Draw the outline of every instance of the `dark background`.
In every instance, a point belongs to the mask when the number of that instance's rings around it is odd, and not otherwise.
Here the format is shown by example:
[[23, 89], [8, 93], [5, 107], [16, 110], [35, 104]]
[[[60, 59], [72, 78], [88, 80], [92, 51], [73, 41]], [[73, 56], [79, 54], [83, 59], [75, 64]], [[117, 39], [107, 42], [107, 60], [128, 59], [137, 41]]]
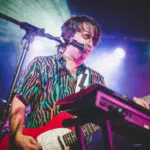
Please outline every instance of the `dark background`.
[[141, 37], [146, 38], [150, 38], [150, 27], [149, 29], [150, 20], [148, 19], [150, 14], [149, 3], [149, 1], [144, 1], [146, 0], [140, 1], [133, 1], [135, 0], [130, 1], [126, 0], [127, 1], [111, 0], [113, 1], [104, 0], [106, 1], [90, 0], [70, 0], [69, 3], [70, 9], [72, 14], [76, 15], [85, 14], [89, 15], [93, 17], [98, 21], [102, 28], [102, 30], [105, 34], [110, 35], [119, 36], [126, 37], [124, 36], [131, 37], [137, 37], [135, 38]]

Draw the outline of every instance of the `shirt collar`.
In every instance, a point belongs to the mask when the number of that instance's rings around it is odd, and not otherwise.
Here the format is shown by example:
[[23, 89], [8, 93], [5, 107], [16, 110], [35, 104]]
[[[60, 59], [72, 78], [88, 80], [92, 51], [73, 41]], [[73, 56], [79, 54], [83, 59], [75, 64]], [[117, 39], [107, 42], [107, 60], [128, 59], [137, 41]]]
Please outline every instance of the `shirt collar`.
[[[61, 64], [66, 65], [66, 61], [62, 54], [63, 53], [57, 53], [56, 58], [57, 60], [58, 58], [58, 60]], [[80, 65], [77, 72], [77, 76], [79, 74], [87, 68], [85, 64], [84, 63]]]

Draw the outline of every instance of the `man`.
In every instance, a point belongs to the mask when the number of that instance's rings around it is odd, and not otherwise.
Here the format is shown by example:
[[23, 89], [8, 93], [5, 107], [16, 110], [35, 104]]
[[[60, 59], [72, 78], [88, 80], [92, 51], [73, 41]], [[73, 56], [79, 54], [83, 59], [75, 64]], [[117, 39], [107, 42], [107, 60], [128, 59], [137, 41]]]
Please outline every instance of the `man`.
[[[86, 80], [86, 85], [83, 87], [87, 87], [91, 85], [96, 83], [100, 84], [105, 85], [104, 78], [98, 73], [88, 67], [84, 66], [84, 61], [88, 56], [91, 52], [94, 47], [98, 44], [100, 37], [100, 29], [97, 23], [91, 18], [87, 16], [74, 16], [65, 22], [62, 27], [62, 36], [65, 42], [66, 43], [58, 45], [58, 54], [54, 56], [41, 57], [37, 57], [29, 64], [27, 68], [24, 72], [17, 85], [15, 90], [15, 94], [14, 98], [12, 102], [11, 116], [11, 129], [12, 133], [16, 133], [15, 140], [18, 146], [22, 147], [24, 149], [41, 149], [39, 144], [33, 137], [23, 135], [22, 130], [23, 129], [25, 110], [27, 105], [30, 104], [31, 108], [31, 111], [27, 118], [26, 127], [31, 128], [37, 128], [43, 126], [55, 116], [60, 113], [59, 107], [55, 107], [55, 103], [60, 100], [79, 91], [83, 86], [79, 86], [78, 82], [78, 78], [83, 74], [87, 73]], [[78, 43], [83, 44], [85, 50], [82, 50], [73, 44], [72, 44], [74, 40]]]

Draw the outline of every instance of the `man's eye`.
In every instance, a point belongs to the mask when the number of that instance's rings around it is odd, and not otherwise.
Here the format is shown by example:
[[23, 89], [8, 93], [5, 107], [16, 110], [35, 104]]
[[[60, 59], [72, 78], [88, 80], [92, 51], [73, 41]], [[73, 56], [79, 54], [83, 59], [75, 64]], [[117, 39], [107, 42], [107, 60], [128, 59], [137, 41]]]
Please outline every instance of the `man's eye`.
[[85, 39], [89, 39], [89, 36], [87, 35], [83, 35], [84, 40]]

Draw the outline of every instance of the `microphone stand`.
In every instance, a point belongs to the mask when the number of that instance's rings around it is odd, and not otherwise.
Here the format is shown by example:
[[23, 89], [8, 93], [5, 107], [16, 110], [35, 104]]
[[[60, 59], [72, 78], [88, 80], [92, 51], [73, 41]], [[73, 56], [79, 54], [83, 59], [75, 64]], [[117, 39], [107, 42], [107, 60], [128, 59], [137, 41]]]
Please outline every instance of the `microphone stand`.
[[17, 79], [21, 70], [23, 64], [27, 53], [30, 47], [30, 45], [33, 41], [35, 36], [39, 36], [48, 38], [49, 39], [54, 40], [60, 43], [64, 43], [60, 40], [60, 38], [55, 37], [49, 34], [45, 33], [45, 30], [43, 28], [41, 29], [30, 24], [25, 22], [21, 22], [12, 18], [1, 13], [0, 14], [0, 18], [1, 18], [8, 21], [13, 23], [19, 26], [20, 26], [20, 28], [25, 30], [26, 32], [27, 33], [23, 36], [21, 44], [22, 49], [22, 53], [20, 59], [20, 61], [18, 63], [17, 69], [16, 69], [14, 77], [9, 94], [8, 96], [6, 105], [0, 119], [0, 135], [2, 130], [2, 129], [8, 117], [9, 109], [11, 101], [12, 101], [14, 89], [17, 81]]

